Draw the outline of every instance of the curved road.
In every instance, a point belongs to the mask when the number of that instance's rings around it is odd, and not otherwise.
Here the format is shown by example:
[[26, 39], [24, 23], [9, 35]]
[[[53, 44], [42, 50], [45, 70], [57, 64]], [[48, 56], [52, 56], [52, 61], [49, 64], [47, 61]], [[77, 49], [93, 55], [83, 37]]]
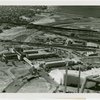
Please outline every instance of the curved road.
[[[28, 82], [27, 78], [25, 77], [23, 78], [18, 78], [20, 79], [16, 78], [15, 77], [14, 81], [9, 84], [2, 92], [5, 93], [3, 92], [8, 93], [15, 93], [24, 85]], [[48, 92], [51, 92], [56, 91], [59, 86], [49, 75], [48, 73], [43, 70], [42, 70], [38, 72], [39, 74], [39, 76], [44, 77], [42, 78], [46, 79], [47, 82], [50, 83], [52, 87], [50, 91]], [[33, 76], [35, 75], [32, 76], [28, 79], [32, 79], [37, 78]]]

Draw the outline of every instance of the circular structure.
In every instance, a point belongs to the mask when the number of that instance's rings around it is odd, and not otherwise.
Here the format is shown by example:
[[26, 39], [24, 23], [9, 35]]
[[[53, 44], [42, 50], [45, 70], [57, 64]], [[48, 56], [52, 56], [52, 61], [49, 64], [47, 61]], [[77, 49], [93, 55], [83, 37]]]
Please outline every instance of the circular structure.
[[52, 88], [50, 84], [47, 82], [46, 81], [46, 80], [42, 78], [37, 78], [39, 79], [34, 79], [25, 84], [18, 92], [19, 93], [45, 93], [49, 92]]

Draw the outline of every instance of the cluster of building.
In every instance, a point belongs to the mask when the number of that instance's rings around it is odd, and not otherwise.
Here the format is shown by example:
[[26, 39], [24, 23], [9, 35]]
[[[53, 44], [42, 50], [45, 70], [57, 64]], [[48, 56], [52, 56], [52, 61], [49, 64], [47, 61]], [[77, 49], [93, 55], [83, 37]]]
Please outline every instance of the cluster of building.
[[[73, 52], [70, 52], [67, 50], [62, 49], [58, 48], [43, 48], [25, 47], [17, 47], [13, 48], [9, 48], [7, 53], [2, 53], [1, 58], [2, 56], [2, 61], [6, 62], [6, 64], [13, 61], [15, 62], [18, 61], [25, 61], [25, 63], [28, 63], [33, 69], [30, 71], [34, 71], [34, 68], [38, 70], [38, 71], [42, 69], [41, 68], [45, 70], [45, 72], [49, 72], [48, 73], [52, 79], [54, 79], [55, 82], [57, 82], [57, 84], [65, 86], [65, 80], [67, 81], [67, 85], [73, 87], [73, 86], [77, 88], [78, 87], [82, 86], [86, 78], [92, 75], [94, 75], [94, 76], [98, 74], [99, 76], [99, 71], [98, 69], [94, 69], [93, 66], [89, 69], [88, 70], [88, 65], [90, 68], [90, 64], [97, 63], [99, 64], [100, 57], [97, 54], [96, 56], [96, 52], [92, 51], [85, 51], [84, 53], [84, 50], [82, 51], [84, 55], [84, 56], [80, 53], [72, 50]], [[88, 42], [87, 43], [83, 41], [74, 40], [74, 42], [72, 39], [68, 39], [64, 42], [66, 42], [67, 46], [78, 45], [90, 47], [92, 47], [96, 49], [98, 48], [98, 45], [94, 43], [92, 44]], [[86, 87], [86, 88], [90, 88], [95, 86], [97, 84], [93, 82], [89, 82]], [[70, 57], [71, 56], [67, 55], [71, 53], [77, 56], [77, 57], [82, 58], [76, 62], [74, 55], [71, 59]], [[68, 69], [68, 73], [66, 71], [66, 66]], [[80, 57], [79, 57], [78, 53], [82, 56]], [[79, 73], [80, 71], [81, 75], [79, 77]], [[78, 82], [79, 84], [81, 86], [78, 86]], [[78, 66], [76, 69], [75, 66]], [[67, 79], [66, 79], [66, 75], [67, 74], [67, 75]], [[73, 53], [74, 51], [76, 53]], [[63, 55], [64, 53], [64, 57]], [[93, 56], [90, 56], [91, 55]], [[83, 69], [85, 70], [82, 70]]]

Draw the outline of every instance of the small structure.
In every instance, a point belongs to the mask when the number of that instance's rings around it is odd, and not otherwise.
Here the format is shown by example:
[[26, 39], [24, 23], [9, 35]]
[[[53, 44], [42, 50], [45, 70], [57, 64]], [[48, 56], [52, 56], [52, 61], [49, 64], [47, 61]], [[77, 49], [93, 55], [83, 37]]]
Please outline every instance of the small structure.
[[65, 42], [66, 45], [69, 45], [73, 43], [74, 41], [72, 39], [68, 38], [67, 39]]
[[98, 44], [90, 42], [87, 42], [86, 46], [88, 46], [98, 48], [99, 47]]

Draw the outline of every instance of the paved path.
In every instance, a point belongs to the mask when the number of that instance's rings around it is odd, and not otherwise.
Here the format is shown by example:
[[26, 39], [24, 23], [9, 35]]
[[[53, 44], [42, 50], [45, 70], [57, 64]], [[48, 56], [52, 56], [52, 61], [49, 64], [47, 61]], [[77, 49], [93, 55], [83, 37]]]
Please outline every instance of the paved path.
[[12, 67], [7, 70], [7, 74], [13, 79], [15, 79], [16, 78], [12, 72], [11, 73], [11, 69], [15, 68], [13, 67]]

